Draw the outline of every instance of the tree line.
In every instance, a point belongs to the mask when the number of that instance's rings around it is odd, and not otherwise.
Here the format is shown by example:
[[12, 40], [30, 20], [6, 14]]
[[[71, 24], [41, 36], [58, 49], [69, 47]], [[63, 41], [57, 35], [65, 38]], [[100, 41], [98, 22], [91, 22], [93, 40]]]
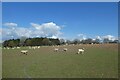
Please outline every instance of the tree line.
[[93, 40], [92, 38], [88, 38], [84, 40], [79, 41], [81, 40], [77, 39], [72, 40], [74, 41], [66, 40], [66, 41], [63, 39], [59, 40], [61, 41], [61, 44], [95, 44], [108, 43], [119, 43], [119, 41], [117, 40], [112, 40], [114, 41], [107, 39], [109, 38], [105, 38], [101, 41], [102, 40], [98, 39]]
[[58, 39], [48, 38], [45, 37], [43, 38], [44, 37], [38, 38], [39, 37], [35, 38], [27, 38], [23, 37], [20, 39], [13, 39], [5, 40], [3, 43], [3, 47], [10, 47], [25, 46], [47, 46], [58, 45], [62, 45], [69, 44], [67, 45], [72, 44], [93, 44], [108, 43], [118, 43], [118, 40], [116, 40], [112, 41], [107, 38], [104, 38], [102, 42], [98, 39], [93, 40], [93, 39], [90, 38], [83, 40], [80, 41], [79, 39], [74, 39], [73, 41], [61, 39], [56, 38]]
[[24, 46], [47, 46], [56, 45], [60, 45], [60, 40], [59, 39], [45, 38], [41, 38], [43, 37], [39, 38], [25, 38], [17, 39], [13, 39], [7, 40], [3, 42], [3, 47], [11, 47]]

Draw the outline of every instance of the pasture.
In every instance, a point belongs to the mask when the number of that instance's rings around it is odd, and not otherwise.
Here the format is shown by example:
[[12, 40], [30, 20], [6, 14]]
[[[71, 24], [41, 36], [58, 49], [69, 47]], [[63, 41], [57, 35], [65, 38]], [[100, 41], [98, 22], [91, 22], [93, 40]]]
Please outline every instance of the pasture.
[[[118, 45], [116, 44], [98, 44], [93, 45], [71, 45], [55, 47], [51, 46], [41, 47], [38, 49], [32, 49], [21, 47], [23, 48], [17, 49], [2, 49], [2, 56], [3, 60], [2, 65], [2, 77], [5, 78], [117, 78], [118, 76]], [[76, 54], [79, 47], [80, 48], [83, 47], [85, 48], [85, 53], [83, 54]], [[58, 48], [60, 49], [65, 48], [69, 49], [65, 52], [63, 51], [54, 52], [54, 48]], [[22, 54], [19, 52], [24, 49], [27, 49], [28, 51], [28, 55]]]

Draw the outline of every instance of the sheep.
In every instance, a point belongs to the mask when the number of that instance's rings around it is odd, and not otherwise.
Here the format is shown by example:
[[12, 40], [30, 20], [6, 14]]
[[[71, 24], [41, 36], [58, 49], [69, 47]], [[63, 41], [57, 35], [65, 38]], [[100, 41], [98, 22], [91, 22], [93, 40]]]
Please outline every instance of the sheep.
[[7, 49], [10, 49], [8, 46]]
[[40, 48], [40, 46], [36, 47], [39, 48]]
[[14, 49], [15, 49], [15, 47], [11, 48]]
[[58, 48], [54, 48], [54, 50], [56, 53], [59, 49]]
[[20, 47], [15, 47], [18, 49], [20, 49]]
[[63, 48], [63, 51], [67, 52], [65, 51], [69, 50], [67, 48]]
[[21, 54], [22, 53], [27, 55], [28, 51], [29, 50], [21, 50]]
[[28, 48], [30, 49], [33, 48], [29, 46]]
[[80, 48], [79, 47], [78, 52], [77, 54], [82, 53], [80, 54], [84, 54], [84, 48]]
[[32, 47], [32, 49], [36, 49], [36, 47]]

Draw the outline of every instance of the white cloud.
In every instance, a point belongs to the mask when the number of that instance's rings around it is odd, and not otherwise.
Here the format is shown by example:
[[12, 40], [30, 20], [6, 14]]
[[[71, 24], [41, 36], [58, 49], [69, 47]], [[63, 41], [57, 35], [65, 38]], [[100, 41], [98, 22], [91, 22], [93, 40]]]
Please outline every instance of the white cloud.
[[50, 38], [57, 39], [58, 37], [53, 35], [52, 37], [48, 37]]
[[[93, 40], [98, 39], [101, 41], [105, 38], [109, 38], [107, 39], [114, 41], [114, 40], [118, 40], [118, 38], [112, 35], [105, 35], [103, 36], [97, 36], [94, 38], [92, 38]], [[83, 40], [88, 39], [86, 38], [90, 36], [86, 36], [85, 34], [78, 34], [77, 37], [78, 35], [78, 39]]]
[[15, 23], [6, 23], [2, 25], [10, 27], [16, 27], [18, 25]]
[[50, 23], [44, 23], [40, 25], [41, 24], [31, 23], [30, 22], [31, 26], [31, 27], [26, 28], [24, 27], [18, 27], [16, 23], [5, 23], [4, 26], [6, 25], [8, 27], [2, 29], [4, 30], [2, 31], [3, 35], [3, 40], [14, 38], [19, 38], [23, 36], [28, 37], [48, 37], [55, 38], [59, 38], [62, 33], [60, 30], [61, 30], [61, 26], [59, 26], [52, 22], [48, 22]]
[[76, 36], [80, 36], [78, 37], [85, 35], [83, 34], [79, 34]]
[[84, 34], [79, 34], [77, 35], [81, 42], [81, 40], [84, 40], [88, 37]]
[[35, 29], [39, 29], [40, 31], [41, 27], [39, 24], [31, 23], [30, 23]]
[[58, 37], [61, 33], [62, 35], [61, 31], [60, 33], [61, 27], [52, 22], [48, 22], [50, 23], [44, 23], [40, 25], [35, 23], [31, 23], [31, 24], [37, 31], [42, 32], [39, 34], [43, 34], [41, 35], [51, 37], [53, 36], [57, 36]]
[[117, 39], [117, 37], [111, 35], [110, 35], [103, 36], [103, 39], [106, 38], [108, 38], [108, 39], [113, 41]]
[[[15, 23], [8, 23], [2, 24], [7, 27], [2, 27], [4, 28], [0, 29], [0, 36], [2, 36], [3, 40], [14, 38], [19, 38], [23, 36], [28, 37], [32, 37], [30, 38], [37, 37], [42, 37], [57, 38], [64, 38], [60, 36], [64, 33], [61, 32], [61, 30], [63, 27], [56, 24], [52, 22], [50, 22], [48, 23], [39, 24], [33, 23], [29, 23], [32, 25], [29, 27], [20, 27]], [[104, 40], [102, 39], [107, 38], [110, 40], [114, 40], [119, 38], [116, 37], [111, 35], [106, 35], [104, 36], [96, 36], [95, 40], [96, 39]], [[78, 34], [77, 37], [77, 39], [83, 40], [88, 39], [86, 38], [89, 37], [84, 34]]]
[[96, 39], [102, 40], [103, 39], [99, 36], [96, 36]]
[[113, 40], [118, 40], [118, 37], [116, 37], [112, 35], [106, 35], [102, 36], [96, 36], [96, 39], [98, 39], [102, 41], [106, 38], [108, 38], [110, 40], [115, 41]]

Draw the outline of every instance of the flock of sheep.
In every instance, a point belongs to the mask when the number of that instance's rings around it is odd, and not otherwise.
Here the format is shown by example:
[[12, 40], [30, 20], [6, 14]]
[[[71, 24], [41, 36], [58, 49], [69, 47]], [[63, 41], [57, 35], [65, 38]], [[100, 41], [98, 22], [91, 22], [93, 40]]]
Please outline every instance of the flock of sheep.
[[[68, 48], [63, 48], [62, 50], [58, 48], [54, 48], [54, 52], [63, 51], [65, 52], [68, 51]], [[80, 48], [77, 50], [77, 54], [84, 54], [84, 48]], [[28, 50], [21, 50], [21, 54], [22, 53], [27, 55], [28, 54]], [[33, 47], [27, 47], [30, 49], [34, 49], [38, 48], [39, 50], [40, 46], [35, 46]], [[18, 49], [20, 49], [20, 47], [15, 47]], [[5, 49], [10, 49], [9, 47], [8, 47]], [[15, 48], [12, 48], [11, 49], [15, 49]]]
[[[54, 51], [57, 52], [59, 51], [59, 48], [54, 48]], [[67, 48], [63, 48], [62, 52], [63, 51], [65, 51], [65, 53], [68, 49]]]
[[[84, 48], [79, 48], [77, 54], [84, 54]], [[55, 48], [54, 51], [57, 52], [59, 51], [59, 48]], [[62, 52], [63, 51], [65, 51], [65, 53], [68, 49], [67, 48], [63, 48]]]
[[[79, 48], [77, 54], [84, 54], [84, 48]], [[21, 50], [21, 54], [22, 53], [27, 55], [28, 51], [29, 50]], [[59, 51], [59, 48], [54, 48], [54, 51], [57, 52]], [[62, 52], [63, 51], [65, 51], [65, 53], [68, 49], [67, 48], [63, 48]]]

